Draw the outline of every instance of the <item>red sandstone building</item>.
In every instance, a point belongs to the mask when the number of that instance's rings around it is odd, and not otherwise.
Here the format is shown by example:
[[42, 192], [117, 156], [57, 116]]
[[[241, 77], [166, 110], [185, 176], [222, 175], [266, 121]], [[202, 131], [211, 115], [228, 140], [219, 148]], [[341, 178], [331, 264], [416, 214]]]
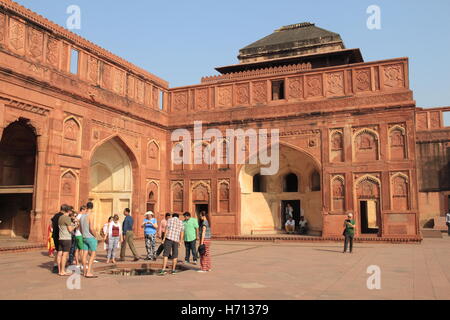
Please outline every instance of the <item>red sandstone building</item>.
[[[90, 200], [95, 203], [97, 228], [111, 215], [129, 207], [138, 223], [148, 209], [158, 213], [208, 210], [215, 236], [270, 234], [282, 231], [285, 204], [292, 203], [296, 218], [302, 213], [309, 222], [311, 234], [326, 238], [341, 236], [345, 213], [354, 212], [357, 221], [359, 237], [420, 239], [420, 229], [433, 218], [441, 216], [447, 210], [450, 193], [448, 161], [450, 133], [443, 125], [442, 114], [450, 108], [417, 109], [409, 83], [407, 57], [365, 63], [359, 49], [346, 49], [339, 35], [308, 23], [286, 26], [240, 50], [239, 64], [217, 68], [221, 75], [203, 78], [200, 84], [170, 89], [168, 83], [9, 0], [0, 0], [0, 226], [0, 236], [27, 236], [32, 241], [44, 241], [49, 220], [63, 202], [77, 206]], [[171, 141], [171, 132], [178, 128], [192, 129], [196, 120], [203, 122], [204, 128], [233, 129], [280, 129], [280, 171], [274, 176], [259, 176], [259, 164], [234, 165], [171, 164], [171, 151], [175, 143]], [[204, 147], [208, 141], [195, 141]]]

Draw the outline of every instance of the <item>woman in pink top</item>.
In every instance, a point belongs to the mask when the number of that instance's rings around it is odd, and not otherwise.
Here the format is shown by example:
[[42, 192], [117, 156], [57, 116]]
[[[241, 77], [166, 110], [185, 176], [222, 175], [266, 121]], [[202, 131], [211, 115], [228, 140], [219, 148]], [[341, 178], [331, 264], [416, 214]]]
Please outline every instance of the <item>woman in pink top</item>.
[[[171, 218], [171, 214], [170, 213], [166, 213], [165, 217], [158, 225], [157, 235], [161, 240], [164, 239], [165, 231], [166, 231], [167, 221]], [[164, 245], [165, 244], [161, 243], [157, 250], [156, 255], [156, 257], [157, 259], [164, 249]]]

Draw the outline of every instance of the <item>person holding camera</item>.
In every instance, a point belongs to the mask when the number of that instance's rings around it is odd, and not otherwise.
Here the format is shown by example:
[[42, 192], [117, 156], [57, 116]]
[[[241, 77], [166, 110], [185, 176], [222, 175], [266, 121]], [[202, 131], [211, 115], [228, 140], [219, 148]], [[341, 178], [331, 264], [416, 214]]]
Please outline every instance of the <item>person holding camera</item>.
[[348, 245], [349, 247], [349, 253], [352, 253], [353, 249], [353, 242], [355, 233], [356, 225], [354, 220], [353, 219], [353, 214], [349, 213], [344, 223], [344, 231], [343, 235], [345, 236], [344, 248], [344, 252], [342, 253], [346, 253], [347, 251]]

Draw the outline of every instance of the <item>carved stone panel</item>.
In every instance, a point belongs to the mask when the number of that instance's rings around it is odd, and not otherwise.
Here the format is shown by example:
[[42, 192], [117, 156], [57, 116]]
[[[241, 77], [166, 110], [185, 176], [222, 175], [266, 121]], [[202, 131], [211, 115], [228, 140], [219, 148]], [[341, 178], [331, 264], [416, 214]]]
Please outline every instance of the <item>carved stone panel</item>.
[[42, 60], [43, 52], [43, 43], [44, 37], [43, 33], [33, 28], [29, 27], [28, 30], [28, 53], [29, 57], [35, 60]]
[[181, 181], [174, 181], [176, 182], [172, 182], [172, 208], [174, 212], [179, 213], [183, 212], [184, 208], [183, 201], [184, 203], [184, 193], [183, 182]]
[[417, 130], [426, 130], [428, 129], [428, 125], [427, 114], [426, 112], [420, 112], [422, 113], [417, 113]]
[[125, 74], [122, 70], [116, 69], [114, 69], [114, 84], [113, 88], [114, 92], [115, 92], [120, 95], [123, 95], [124, 91]]
[[267, 82], [265, 81], [258, 81], [253, 83], [253, 102], [256, 104], [263, 104], [267, 103]]
[[430, 128], [433, 129], [439, 128], [441, 127], [440, 112], [438, 111], [434, 112], [431, 112], [429, 113], [430, 117]]
[[376, 134], [371, 131], [365, 130], [361, 130], [357, 135], [354, 140], [355, 160], [358, 161], [371, 161], [379, 159], [378, 152], [378, 138]]
[[148, 146], [147, 154], [148, 156], [148, 167], [149, 169], [158, 170], [160, 169], [160, 150], [158, 145], [155, 141], [151, 141]]
[[6, 20], [6, 16], [4, 14], [0, 13], [0, 43], [3, 43], [6, 37], [5, 38]]
[[330, 96], [337, 96], [344, 95], [344, 73], [342, 72], [332, 72], [334, 73], [329, 73], [326, 75], [327, 79], [327, 95]]
[[371, 91], [371, 72], [369, 68], [364, 68], [366, 69], [360, 69], [355, 71], [355, 92], [360, 92]]
[[405, 87], [405, 82], [404, 75], [403, 64], [396, 64], [394, 65], [384, 66], [383, 69], [383, 79], [384, 87], [387, 88], [401, 88]]
[[392, 178], [392, 209], [396, 211], [404, 211], [409, 209], [409, 203], [408, 199], [409, 195], [408, 180], [405, 176], [401, 175], [394, 175]]
[[303, 97], [303, 79], [300, 77], [296, 77], [294, 78], [289, 78], [288, 81], [289, 90], [289, 94], [288, 98], [291, 99], [302, 99]]
[[112, 87], [112, 77], [113, 79], [112, 67], [109, 65], [105, 63], [102, 63], [102, 79], [103, 87], [110, 90]]
[[218, 192], [219, 200], [219, 212], [230, 212], [230, 186], [229, 179], [225, 179], [218, 182], [219, 184]]
[[63, 149], [63, 153], [69, 155], [79, 155], [79, 150], [81, 134], [81, 130], [79, 125], [74, 119], [70, 118], [64, 122], [64, 129]]
[[343, 130], [341, 129], [339, 130], [333, 130], [331, 131], [330, 140], [330, 161], [334, 163], [339, 162], [343, 162], [344, 160], [344, 147]]
[[173, 109], [176, 111], [182, 111], [186, 112], [188, 107], [188, 91], [181, 91], [183, 92], [178, 92], [174, 93], [173, 98]]
[[77, 202], [77, 177], [72, 171], [68, 171], [61, 177], [60, 192], [60, 201], [59, 203], [77, 207], [78, 203]]
[[152, 105], [152, 88], [151, 84], [147, 83], [145, 83], [145, 97], [144, 101], [145, 105], [151, 107]]
[[206, 88], [202, 88], [204, 89], [199, 89], [195, 91], [195, 109], [198, 110], [207, 110], [208, 108], [208, 89]]
[[359, 182], [356, 189], [357, 197], [359, 199], [379, 199], [380, 195], [380, 189], [378, 184], [376, 181], [369, 178], [366, 178]]
[[143, 104], [145, 99], [144, 82], [138, 79], [136, 79], [136, 98], [137, 102]]
[[337, 176], [332, 178], [332, 186], [331, 184], [332, 192], [332, 210], [336, 212], [341, 212], [345, 211], [345, 185], [343, 176]]
[[249, 84], [247, 83], [243, 83], [241, 84], [237, 84], [236, 87], [236, 101], [238, 105], [248, 105], [250, 102], [250, 97]]
[[49, 63], [52, 67], [56, 68], [58, 67], [59, 59], [59, 43], [56, 39], [49, 37], [48, 36], [47, 43], [46, 58], [48, 65]]
[[210, 196], [210, 192], [209, 183], [207, 182], [202, 181], [198, 182], [194, 181], [191, 183], [193, 184], [192, 193], [192, 198], [193, 202], [196, 202], [209, 203]]
[[88, 59], [88, 80], [96, 84], [98, 80], [98, 61], [95, 57], [91, 56], [89, 56]]
[[393, 160], [402, 160], [406, 159], [406, 132], [404, 128], [399, 127], [395, 127], [390, 130], [389, 137], [390, 159]]
[[312, 75], [306, 77], [306, 94], [307, 98], [312, 98], [319, 97], [323, 96], [323, 86], [322, 75]]
[[219, 107], [231, 107], [232, 105], [232, 86], [225, 86], [221, 87], [218, 87], [217, 90], [217, 102]]
[[152, 106], [157, 109], [159, 108], [159, 104], [158, 106], [159, 100], [159, 89], [157, 87], [153, 87], [152, 96]]
[[11, 18], [10, 20], [9, 31], [9, 42], [12, 49], [22, 54], [24, 53], [25, 41], [25, 25], [21, 22], [17, 20]]

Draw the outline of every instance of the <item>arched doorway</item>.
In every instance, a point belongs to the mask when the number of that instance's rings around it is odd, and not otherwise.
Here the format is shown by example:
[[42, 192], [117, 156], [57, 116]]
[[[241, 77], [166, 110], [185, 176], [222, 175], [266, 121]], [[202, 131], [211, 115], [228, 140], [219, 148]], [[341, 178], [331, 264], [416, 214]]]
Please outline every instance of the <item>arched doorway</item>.
[[124, 217], [123, 212], [125, 208], [131, 208], [132, 204], [133, 178], [133, 169], [131, 160], [127, 153], [122, 146], [118, 138], [114, 138], [104, 143], [96, 149], [91, 159], [90, 170], [90, 189], [89, 198], [94, 204], [94, 210], [96, 214], [95, 224], [96, 230], [100, 230], [109, 217], [117, 213], [123, 222]]
[[381, 236], [382, 232], [381, 205], [380, 197], [381, 193], [380, 186], [381, 184], [378, 178], [369, 175], [361, 178], [357, 181], [356, 190], [356, 194], [359, 216], [359, 230], [360, 234], [371, 234]]
[[313, 172], [320, 172], [319, 164], [312, 156], [293, 147], [280, 144], [280, 162], [278, 174], [270, 176], [260, 176], [261, 165], [248, 164], [241, 167], [239, 176], [241, 203], [241, 235], [279, 233], [284, 231], [285, 215], [285, 208], [289, 203], [294, 209], [293, 215], [297, 225], [302, 214], [308, 222], [311, 235], [320, 235], [322, 231], [322, 192], [316, 192], [310, 178]]
[[33, 128], [24, 120], [20, 119], [4, 129], [0, 145], [0, 235], [11, 237], [21, 237], [28, 238], [30, 231], [30, 214], [33, 208], [33, 198], [35, 179], [36, 154], [37, 150], [36, 141], [36, 135]]

